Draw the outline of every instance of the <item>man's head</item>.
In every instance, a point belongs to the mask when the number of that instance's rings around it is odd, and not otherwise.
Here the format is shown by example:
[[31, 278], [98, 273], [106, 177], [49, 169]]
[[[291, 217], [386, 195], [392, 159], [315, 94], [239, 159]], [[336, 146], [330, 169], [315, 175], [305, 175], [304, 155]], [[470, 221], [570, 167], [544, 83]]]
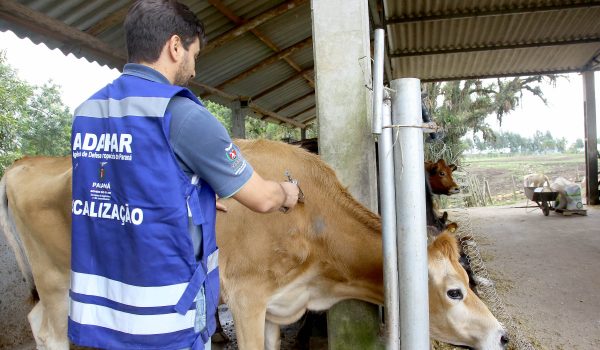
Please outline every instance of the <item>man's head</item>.
[[129, 62], [146, 64], [152, 66], [160, 71], [175, 85], [184, 85], [195, 76], [195, 59], [205, 42], [204, 27], [202, 23], [188, 7], [173, 0], [138, 0], [133, 4], [128, 13], [124, 25], [126, 37]]

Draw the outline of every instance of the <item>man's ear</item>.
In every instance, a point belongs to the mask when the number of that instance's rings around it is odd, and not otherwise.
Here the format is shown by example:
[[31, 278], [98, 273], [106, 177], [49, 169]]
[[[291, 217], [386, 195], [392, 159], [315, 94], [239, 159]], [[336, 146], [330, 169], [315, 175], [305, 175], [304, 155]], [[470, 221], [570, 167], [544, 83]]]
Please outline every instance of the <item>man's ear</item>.
[[167, 45], [167, 49], [171, 58], [175, 61], [179, 61], [183, 56], [184, 50], [181, 39], [178, 35], [174, 35], [169, 38], [169, 39], [166, 44]]

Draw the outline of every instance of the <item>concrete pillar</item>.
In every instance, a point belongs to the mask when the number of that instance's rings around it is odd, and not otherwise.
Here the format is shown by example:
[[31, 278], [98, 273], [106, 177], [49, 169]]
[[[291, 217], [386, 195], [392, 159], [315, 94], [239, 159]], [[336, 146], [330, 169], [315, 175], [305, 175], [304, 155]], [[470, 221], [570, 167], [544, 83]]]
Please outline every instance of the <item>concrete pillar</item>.
[[300, 129], [301, 135], [301, 140], [305, 140], [306, 138], [306, 128], [302, 128]]
[[[368, 0], [311, 0], [313, 27], [313, 43], [314, 53], [317, 111], [319, 126], [319, 151], [322, 158], [335, 169], [341, 181], [357, 199], [373, 211], [377, 209], [375, 154], [374, 140], [371, 135], [371, 115], [370, 92], [364, 87], [371, 79], [370, 42], [369, 33]], [[378, 338], [380, 316], [377, 306], [357, 301], [348, 301], [337, 304], [328, 313], [329, 349], [383, 349], [382, 340]]]
[[594, 71], [586, 71], [582, 73], [583, 80], [584, 100], [585, 139], [586, 176], [586, 190], [587, 204], [594, 205], [600, 204], [598, 188], [598, 162], [597, 139], [596, 107], [595, 90]]
[[231, 128], [232, 126], [231, 134], [232, 138], [246, 139], [245, 130], [245, 119], [247, 112], [247, 101], [234, 100], [230, 105], [231, 111], [232, 111], [231, 118]]

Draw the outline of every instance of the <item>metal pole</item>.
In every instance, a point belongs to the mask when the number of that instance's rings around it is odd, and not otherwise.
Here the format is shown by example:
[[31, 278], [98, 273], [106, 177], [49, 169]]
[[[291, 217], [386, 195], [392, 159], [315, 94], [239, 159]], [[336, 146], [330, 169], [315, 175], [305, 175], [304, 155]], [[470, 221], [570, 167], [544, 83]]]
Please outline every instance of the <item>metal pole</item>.
[[374, 54], [373, 77], [373, 128], [372, 132], [375, 134], [382, 134], [382, 114], [383, 92], [383, 82], [384, 60], [384, 29], [376, 29], [374, 33]]
[[382, 226], [383, 261], [384, 279], [384, 317], [386, 329], [385, 342], [387, 350], [395, 350], [399, 349], [400, 336], [398, 286], [398, 271], [396, 227], [395, 191], [393, 158], [392, 129], [382, 130], [382, 125], [391, 125], [391, 100], [389, 94], [384, 92], [383, 82], [384, 48], [384, 29], [375, 29], [373, 80], [373, 134], [380, 134], [378, 145], [380, 190]]
[[[399, 137], [394, 150], [394, 159], [396, 179], [396, 215], [398, 234], [399, 278], [400, 320], [401, 327], [400, 334], [401, 346], [403, 350], [416, 350], [429, 349], [428, 271], [427, 258], [427, 243], [425, 209], [423, 130], [418, 128], [398, 128]], [[412, 78], [392, 80], [391, 87], [395, 92], [392, 102], [392, 120], [394, 124], [414, 125], [422, 124], [420, 80]]]
[[598, 186], [598, 162], [596, 113], [595, 92], [594, 71], [582, 71], [584, 98], [584, 109], [585, 141], [586, 176], [586, 196], [588, 205], [595, 205], [600, 204]]
[[[396, 350], [400, 348], [400, 325], [398, 285], [398, 268], [396, 218], [396, 197], [394, 175], [393, 142], [392, 130], [387, 128], [382, 131], [378, 144], [380, 188], [382, 227], [384, 282], [385, 311], [384, 315], [386, 328], [386, 350]], [[391, 125], [391, 101], [389, 95], [385, 93], [386, 98], [383, 103], [383, 125]]]

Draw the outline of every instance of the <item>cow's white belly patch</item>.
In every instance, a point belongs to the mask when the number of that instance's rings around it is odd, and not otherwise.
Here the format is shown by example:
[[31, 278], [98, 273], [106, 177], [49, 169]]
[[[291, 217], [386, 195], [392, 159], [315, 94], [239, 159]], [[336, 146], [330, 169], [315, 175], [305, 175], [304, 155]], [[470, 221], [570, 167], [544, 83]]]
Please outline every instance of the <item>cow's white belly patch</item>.
[[325, 310], [329, 308], [342, 299], [333, 294], [331, 290], [324, 292], [321, 291], [322, 284], [315, 281], [316, 277], [314, 272], [308, 271], [290, 283], [277, 291], [272, 295], [268, 301], [267, 308], [267, 319], [272, 322], [281, 325], [290, 324], [300, 319], [307, 309], [316, 311]]

